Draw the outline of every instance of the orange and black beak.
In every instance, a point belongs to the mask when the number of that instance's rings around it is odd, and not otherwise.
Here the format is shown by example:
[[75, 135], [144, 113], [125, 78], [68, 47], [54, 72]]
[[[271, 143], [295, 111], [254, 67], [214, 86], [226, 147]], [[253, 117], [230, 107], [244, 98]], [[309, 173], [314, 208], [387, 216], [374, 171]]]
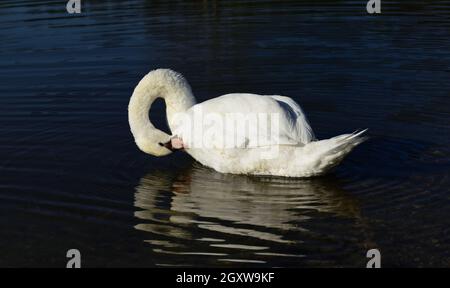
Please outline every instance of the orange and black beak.
[[171, 142], [172, 141], [167, 141], [169, 142], [163, 143], [159, 142], [159, 145], [164, 147], [168, 149], [173, 152], [177, 149], [175, 149], [173, 148]]

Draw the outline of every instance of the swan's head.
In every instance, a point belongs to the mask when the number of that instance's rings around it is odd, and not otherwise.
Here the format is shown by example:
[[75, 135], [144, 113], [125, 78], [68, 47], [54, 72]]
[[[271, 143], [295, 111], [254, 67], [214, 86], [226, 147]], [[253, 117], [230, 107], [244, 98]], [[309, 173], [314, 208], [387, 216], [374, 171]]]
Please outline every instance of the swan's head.
[[135, 135], [135, 141], [139, 149], [144, 152], [151, 155], [160, 157], [170, 154], [174, 151], [171, 145], [171, 136], [162, 131], [155, 128], [151, 128], [153, 129], [148, 129], [146, 135]]

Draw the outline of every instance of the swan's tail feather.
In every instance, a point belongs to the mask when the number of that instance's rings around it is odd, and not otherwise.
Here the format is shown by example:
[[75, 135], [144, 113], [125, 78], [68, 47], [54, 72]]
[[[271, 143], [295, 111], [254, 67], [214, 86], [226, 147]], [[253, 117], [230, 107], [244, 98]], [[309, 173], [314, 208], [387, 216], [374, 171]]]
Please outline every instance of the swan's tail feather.
[[368, 139], [368, 137], [363, 135], [368, 129], [358, 130], [350, 134], [344, 134], [329, 139], [312, 142], [306, 145], [311, 149], [311, 164], [315, 167], [312, 169], [314, 175], [322, 174], [326, 172], [337, 165], [357, 146]]
[[333, 150], [348, 147], [354, 147], [358, 145], [368, 139], [368, 137], [366, 136], [360, 136], [365, 133], [368, 129], [363, 129], [365, 130], [358, 130], [350, 134], [346, 134], [334, 137], [328, 140], [332, 140], [335, 139], [336, 143], [336, 145]]

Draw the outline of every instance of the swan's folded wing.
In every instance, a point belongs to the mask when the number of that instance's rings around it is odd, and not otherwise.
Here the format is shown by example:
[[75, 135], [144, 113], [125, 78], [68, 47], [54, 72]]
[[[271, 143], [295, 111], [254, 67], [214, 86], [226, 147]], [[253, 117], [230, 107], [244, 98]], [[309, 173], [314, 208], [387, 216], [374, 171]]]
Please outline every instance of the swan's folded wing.
[[312, 131], [300, 107], [291, 98], [280, 96], [262, 96], [254, 94], [227, 94], [196, 105], [187, 111], [186, 119], [172, 132], [182, 137], [184, 142], [190, 147], [219, 149], [230, 148], [251, 148], [275, 145], [296, 145], [308, 143], [314, 138]]
[[293, 138], [297, 139], [303, 144], [308, 143], [316, 139], [312, 129], [304, 113], [301, 108], [294, 100], [290, 98], [285, 96], [274, 95], [270, 97], [276, 100], [280, 105], [285, 106], [283, 107], [286, 112], [292, 115], [288, 117], [295, 120], [294, 121], [291, 133]]

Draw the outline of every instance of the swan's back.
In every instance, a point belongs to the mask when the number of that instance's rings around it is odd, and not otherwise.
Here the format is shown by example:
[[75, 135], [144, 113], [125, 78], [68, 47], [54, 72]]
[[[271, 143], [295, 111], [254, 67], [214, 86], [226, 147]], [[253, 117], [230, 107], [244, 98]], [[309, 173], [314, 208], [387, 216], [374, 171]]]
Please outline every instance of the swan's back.
[[[186, 119], [182, 124], [176, 127], [174, 132], [193, 146], [197, 143], [206, 144], [203, 142], [214, 143], [210, 146], [217, 148], [255, 148], [263, 146], [280, 145], [302, 145], [314, 141], [314, 135], [308, 122], [299, 105], [289, 98], [284, 96], [266, 96], [244, 93], [233, 93], [214, 98], [193, 106], [187, 111], [189, 122], [196, 122], [195, 114], [202, 115], [206, 123], [202, 123], [202, 133], [197, 133], [199, 129], [193, 131], [192, 126], [185, 125]], [[234, 145], [230, 146], [226, 141], [234, 138]], [[204, 133], [206, 131], [217, 131], [209, 136]], [[237, 129], [244, 133], [236, 133]]]

